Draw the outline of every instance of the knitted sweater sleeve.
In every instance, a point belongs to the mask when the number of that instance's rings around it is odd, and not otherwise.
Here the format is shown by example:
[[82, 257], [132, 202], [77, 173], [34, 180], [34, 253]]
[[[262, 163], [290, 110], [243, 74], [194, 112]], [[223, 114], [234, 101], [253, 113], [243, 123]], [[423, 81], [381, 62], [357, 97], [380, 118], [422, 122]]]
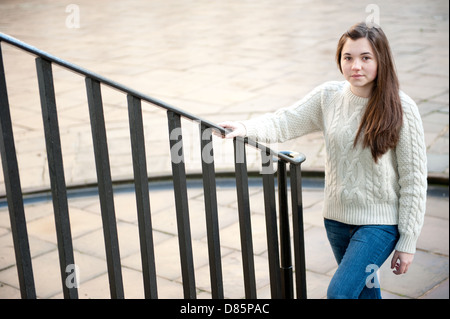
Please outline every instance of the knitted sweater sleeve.
[[399, 189], [399, 215], [398, 228], [400, 235], [399, 241], [396, 246], [396, 250], [409, 253], [415, 253], [417, 240], [424, 222], [424, 218], [426, 202], [427, 182], [427, 166], [426, 147], [422, 122], [416, 104], [409, 97], [401, 94], [403, 109], [403, 125], [401, 129], [399, 141], [397, 145], [396, 150]]
[[283, 142], [316, 131], [323, 130], [322, 107], [322, 96], [324, 92], [324, 85], [316, 88], [299, 101], [291, 106], [280, 109], [273, 113], [266, 114], [253, 119], [240, 122], [246, 127], [248, 137], [264, 142], [270, 143]]

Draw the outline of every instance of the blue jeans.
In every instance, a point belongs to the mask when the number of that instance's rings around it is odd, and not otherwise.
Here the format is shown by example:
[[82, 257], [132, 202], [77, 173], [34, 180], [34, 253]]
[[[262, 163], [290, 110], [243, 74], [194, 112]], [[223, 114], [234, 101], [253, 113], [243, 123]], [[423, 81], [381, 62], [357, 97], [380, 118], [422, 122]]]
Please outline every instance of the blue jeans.
[[338, 264], [338, 268], [330, 282], [327, 293], [327, 299], [381, 299], [381, 295], [378, 278], [376, 272], [389, 256], [394, 249], [399, 237], [397, 225], [350, 225], [332, 220], [326, 219], [324, 221], [328, 239], [330, 243], [335, 257]]

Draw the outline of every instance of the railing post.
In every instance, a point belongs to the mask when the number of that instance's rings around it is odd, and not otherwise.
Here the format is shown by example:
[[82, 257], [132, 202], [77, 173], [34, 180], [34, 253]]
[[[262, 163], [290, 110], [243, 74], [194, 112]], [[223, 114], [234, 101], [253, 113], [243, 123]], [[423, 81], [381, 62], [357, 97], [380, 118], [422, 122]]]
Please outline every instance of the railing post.
[[222, 274], [221, 255], [219, 232], [218, 210], [217, 205], [216, 182], [214, 164], [214, 160], [212, 134], [212, 130], [204, 125], [200, 123], [200, 136], [202, 171], [204, 193], [205, 209], [207, 231], [210, 272], [211, 290], [213, 299], [223, 299], [224, 297]]
[[291, 255], [289, 220], [288, 212], [287, 193], [287, 181], [286, 163], [282, 160], [278, 160], [278, 187], [279, 209], [280, 233], [281, 267], [282, 294], [284, 299], [293, 299], [293, 273]]
[[86, 84], [91, 123], [93, 141], [99, 193], [105, 244], [111, 297], [115, 299], [124, 298], [122, 275], [118, 239], [117, 226], [115, 216], [114, 202], [108, 150], [106, 131], [100, 85], [99, 81], [86, 77]]
[[20, 179], [11, 119], [3, 61], [1, 48], [0, 44], [0, 150], [8, 204], [14, 247], [20, 289], [22, 298], [36, 298], [35, 286], [31, 258], [23, 201]]
[[238, 205], [240, 235], [243, 264], [245, 295], [247, 299], [256, 299], [256, 285], [254, 261], [251, 222], [249, 198], [247, 165], [246, 158], [245, 141], [241, 138], [234, 138], [234, 159], [236, 178], [236, 185]]
[[140, 242], [145, 298], [157, 299], [157, 286], [154, 247], [152, 228], [150, 202], [148, 184], [148, 178], [143, 124], [141, 100], [132, 95], [128, 95], [128, 105], [131, 141], [136, 199]]
[[[60, 268], [64, 298], [74, 299], [78, 298], [77, 284], [77, 272], [68, 272], [68, 267], [72, 266], [72, 270], [76, 270], [74, 259], [67, 196], [60, 139], [52, 70], [50, 62], [40, 58], [36, 58], [36, 65], [40, 96], [46, 143], [48, 162], [52, 193], [58, 249], [60, 262]], [[66, 282], [68, 275], [75, 279], [73, 283]]]
[[170, 145], [170, 150], [172, 166], [177, 222], [179, 245], [184, 295], [185, 299], [196, 299], [196, 294], [195, 279], [193, 258], [188, 204], [187, 188], [183, 149], [182, 137], [181, 120], [180, 115], [168, 110], [168, 122]]
[[261, 151], [262, 165], [262, 172], [265, 213], [268, 252], [269, 272], [270, 277], [271, 297], [274, 299], [279, 299], [283, 297], [282, 290], [279, 250], [279, 244], [277, 226], [277, 214], [275, 194], [275, 187], [273, 165], [272, 154], [266, 154], [265, 151]]
[[304, 239], [303, 215], [302, 192], [301, 163], [304, 158], [296, 157], [296, 163], [290, 163], [290, 179], [292, 203], [293, 234], [294, 243], [295, 261], [296, 292], [298, 299], [307, 299], [306, 272], [305, 250]]

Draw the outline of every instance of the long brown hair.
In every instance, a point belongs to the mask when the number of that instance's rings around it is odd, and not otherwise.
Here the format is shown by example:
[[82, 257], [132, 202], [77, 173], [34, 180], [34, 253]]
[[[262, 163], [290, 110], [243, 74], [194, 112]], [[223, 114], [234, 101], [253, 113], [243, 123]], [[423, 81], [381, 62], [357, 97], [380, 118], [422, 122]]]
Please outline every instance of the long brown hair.
[[339, 68], [342, 74], [341, 59], [341, 55], [343, 47], [347, 39], [358, 40], [356, 39], [365, 38], [371, 43], [377, 62], [377, 76], [374, 82], [372, 93], [355, 138], [354, 146], [357, 145], [360, 135], [363, 134], [362, 147], [370, 147], [373, 158], [375, 162], [390, 149], [394, 149], [398, 142], [403, 113], [399, 93], [399, 84], [389, 43], [386, 36], [380, 27], [369, 27], [363, 22], [353, 26], [345, 33], [341, 36], [337, 47], [336, 58]]

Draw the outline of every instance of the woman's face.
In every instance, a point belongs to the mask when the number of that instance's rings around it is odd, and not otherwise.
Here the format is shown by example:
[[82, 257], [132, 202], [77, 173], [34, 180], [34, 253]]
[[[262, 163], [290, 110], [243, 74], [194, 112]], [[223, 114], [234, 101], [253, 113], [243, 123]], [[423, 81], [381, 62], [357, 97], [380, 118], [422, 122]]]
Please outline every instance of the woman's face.
[[346, 40], [341, 53], [341, 66], [342, 72], [345, 78], [351, 85], [351, 89], [354, 94], [361, 97], [370, 97], [373, 85], [377, 75], [377, 63], [375, 54], [370, 43], [366, 38], [362, 38], [355, 40], [349, 39]]

